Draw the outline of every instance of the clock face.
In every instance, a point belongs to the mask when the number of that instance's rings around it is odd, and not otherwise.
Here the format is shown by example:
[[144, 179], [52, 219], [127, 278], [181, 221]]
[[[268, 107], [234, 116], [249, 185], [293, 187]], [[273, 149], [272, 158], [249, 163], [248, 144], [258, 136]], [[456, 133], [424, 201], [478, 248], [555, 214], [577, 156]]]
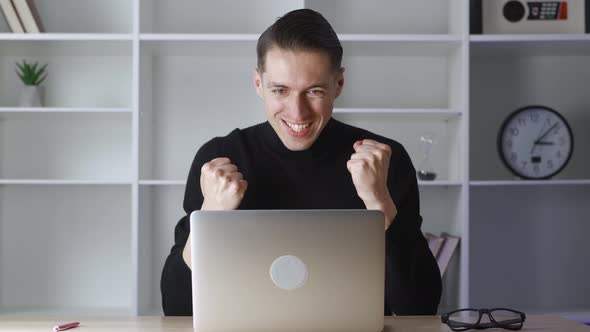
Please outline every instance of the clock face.
[[498, 149], [503, 162], [514, 174], [522, 178], [531, 179], [544, 179], [552, 177], [563, 169], [568, 162], [573, 151], [573, 137], [571, 129], [565, 119], [556, 111], [544, 106], [527, 106], [512, 113], [504, 122], [498, 135]]

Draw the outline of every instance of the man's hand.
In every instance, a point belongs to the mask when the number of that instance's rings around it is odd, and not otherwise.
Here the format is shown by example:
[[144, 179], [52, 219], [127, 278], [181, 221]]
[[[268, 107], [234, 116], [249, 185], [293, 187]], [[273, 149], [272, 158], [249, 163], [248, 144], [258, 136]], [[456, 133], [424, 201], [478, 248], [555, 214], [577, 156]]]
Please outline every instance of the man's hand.
[[347, 167], [352, 177], [353, 183], [359, 196], [363, 201], [367, 209], [381, 210], [385, 216], [385, 229], [387, 229], [397, 214], [397, 209], [389, 193], [387, 186], [388, 171], [391, 154], [391, 149], [388, 144], [383, 144], [373, 140], [366, 139], [364, 140], [355, 142], [353, 146], [355, 152], [347, 163]]
[[247, 182], [243, 179], [243, 175], [238, 172], [237, 166], [233, 165], [228, 158], [223, 157], [221, 158], [216, 158], [204, 164], [201, 170], [200, 184], [204, 199], [201, 210], [232, 210], [238, 208], [243, 198], [247, 188]]
[[[216, 158], [204, 164], [201, 170], [200, 184], [204, 199], [201, 210], [232, 210], [238, 208], [243, 198], [247, 188], [247, 182], [243, 179], [243, 175], [238, 172], [237, 166], [232, 164], [229, 158], [221, 157], [223, 158]], [[189, 232], [189, 236], [183, 250], [183, 259], [187, 266], [192, 270], [191, 257], [191, 237]]]

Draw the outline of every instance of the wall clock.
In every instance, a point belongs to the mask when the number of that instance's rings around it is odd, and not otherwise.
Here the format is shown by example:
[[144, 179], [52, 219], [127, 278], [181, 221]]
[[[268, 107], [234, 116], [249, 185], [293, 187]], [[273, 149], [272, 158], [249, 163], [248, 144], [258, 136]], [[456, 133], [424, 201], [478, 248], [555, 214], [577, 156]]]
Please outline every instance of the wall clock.
[[559, 173], [568, 163], [572, 155], [574, 142], [572, 131], [566, 119], [555, 110], [545, 106], [533, 105], [520, 108], [510, 114], [504, 121], [498, 133], [497, 141], [498, 151], [505, 166], [515, 175], [524, 179], [547, 179]]

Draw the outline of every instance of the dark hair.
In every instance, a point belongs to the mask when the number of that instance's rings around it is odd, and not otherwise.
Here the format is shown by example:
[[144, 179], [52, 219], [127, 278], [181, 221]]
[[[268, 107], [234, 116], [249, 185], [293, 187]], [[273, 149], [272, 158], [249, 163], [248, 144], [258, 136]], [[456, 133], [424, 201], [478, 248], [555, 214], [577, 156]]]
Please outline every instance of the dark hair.
[[319, 13], [310, 9], [300, 9], [292, 11], [277, 19], [276, 22], [266, 29], [258, 39], [257, 48], [257, 68], [259, 72], [263, 72], [265, 68], [265, 60], [267, 52], [274, 47], [286, 50], [320, 51], [324, 52], [329, 56], [332, 68], [337, 71], [341, 66], [343, 50], [337, 35], [328, 21]]

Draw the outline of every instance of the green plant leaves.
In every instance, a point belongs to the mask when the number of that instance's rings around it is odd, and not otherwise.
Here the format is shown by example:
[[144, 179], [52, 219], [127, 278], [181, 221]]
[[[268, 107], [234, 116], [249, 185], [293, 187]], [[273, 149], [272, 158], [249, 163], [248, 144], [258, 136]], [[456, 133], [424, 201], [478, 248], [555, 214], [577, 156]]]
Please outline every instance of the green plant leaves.
[[40, 85], [47, 77], [47, 73], [46, 71], [48, 64], [46, 64], [39, 68], [39, 62], [32, 63], [28, 63], [24, 59], [21, 63], [16, 63], [17, 68], [16, 72], [25, 85], [36, 86]]

